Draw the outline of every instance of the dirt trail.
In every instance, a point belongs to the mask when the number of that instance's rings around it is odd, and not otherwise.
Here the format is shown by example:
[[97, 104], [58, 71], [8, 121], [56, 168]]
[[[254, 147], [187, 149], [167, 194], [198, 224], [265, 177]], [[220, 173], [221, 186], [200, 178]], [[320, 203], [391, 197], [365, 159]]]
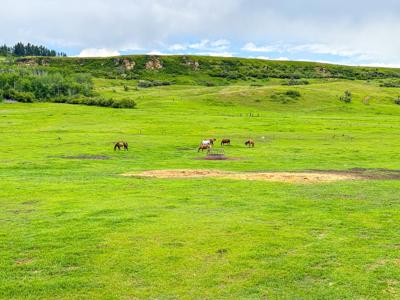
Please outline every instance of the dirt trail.
[[122, 174], [123, 176], [134, 177], [145, 177], [166, 179], [169, 178], [181, 179], [186, 178], [218, 178], [225, 179], [248, 180], [283, 182], [294, 183], [318, 183], [351, 180], [363, 179], [363, 177], [356, 174], [347, 173], [321, 172], [241, 172], [232, 172], [213, 170], [202, 170], [180, 169], [176, 169], [174, 170], [152, 170], [140, 172], [135, 172]]

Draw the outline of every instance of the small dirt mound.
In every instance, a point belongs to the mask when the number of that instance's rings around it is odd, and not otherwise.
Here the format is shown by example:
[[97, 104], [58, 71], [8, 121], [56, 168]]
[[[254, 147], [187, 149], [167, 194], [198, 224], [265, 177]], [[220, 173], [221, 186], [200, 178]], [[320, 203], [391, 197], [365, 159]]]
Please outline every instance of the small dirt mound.
[[218, 161], [233, 160], [241, 160], [240, 158], [234, 157], [218, 156], [208, 156], [208, 155], [204, 157], [197, 157], [193, 159], [198, 160], [214, 160]]
[[201, 170], [179, 169], [177, 170], [153, 170], [134, 173], [130, 173], [122, 174], [122, 176], [135, 177], [143, 177], [167, 179], [170, 178], [178, 179], [191, 178], [217, 178], [224, 179], [247, 180], [270, 181], [277, 182], [300, 183], [319, 183], [349, 180], [363, 179], [364, 178], [351, 174], [340, 174], [317, 172], [297, 172], [299, 173], [291, 172], [232, 172], [213, 170]]
[[205, 160], [226, 160], [229, 158], [224, 155], [226, 154], [217, 153], [219, 154], [208, 154], [205, 158]]

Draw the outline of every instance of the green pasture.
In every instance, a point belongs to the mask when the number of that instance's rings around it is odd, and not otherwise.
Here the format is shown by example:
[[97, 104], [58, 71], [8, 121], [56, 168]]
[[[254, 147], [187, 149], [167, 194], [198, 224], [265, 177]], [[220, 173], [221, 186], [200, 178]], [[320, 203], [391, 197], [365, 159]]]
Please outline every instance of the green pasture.
[[[400, 107], [393, 102], [400, 92], [397, 88], [381, 88], [378, 81], [314, 80], [303, 86], [281, 86], [281, 79], [272, 79], [255, 86], [245, 82], [221, 86], [175, 85], [142, 89], [137, 87], [137, 81], [95, 79], [95, 89], [100, 95], [117, 99], [130, 98], [137, 103], [137, 109], [117, 109], [53, 103], [0, 103], [0, 298], [7, 299], [398, 299], [400, 295], [400, 182], [395, 180], [360, 180], [318, 184], [296, 184], [218, 179], [166, 179], [128, 178], [120, 176], [123, 172], [162, 169], [211, 169], [237, 171], [349, 170], [354, 168], [399, 170], [400, 161]], [[230, 138], [233, 145], [225, 147], [225, 154], [237, 160], [221, 161], [198, 160], [205, 155], [195, 150], [203, 138], [217, 137], [217, 148], [221, 138]], [[113, 141], [128, 140], [131, 149], [127, 152], [113, 152]], [[278, 96], [289, 90], [298, 90], [302, 96], [282, 102]], [[353, 103], [342, 103], [339, 99], [346, 89], [353, 93]], [[257, 143], [254, 149], [245, 148], [244, 141], [251, 138]]]

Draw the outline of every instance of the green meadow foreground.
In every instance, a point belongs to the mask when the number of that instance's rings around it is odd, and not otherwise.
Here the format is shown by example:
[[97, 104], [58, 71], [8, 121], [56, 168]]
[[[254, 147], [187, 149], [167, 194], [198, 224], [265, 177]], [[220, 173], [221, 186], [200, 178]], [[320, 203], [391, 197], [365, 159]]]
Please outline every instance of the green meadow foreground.
[[[260, 85], [242, 83], [220, 86], [176, 85], [137, 89], [135, 81], [95, 79], [95, 88], [101, 95], [117, 98], [131, 97], [137, 104], [137, 109], [119, 109], [52, 103], [0, 103], [0, 297], [6, 299], [201, 299], [376, 299], [400, 297], [400, 174], [400, 161], [400, 106], [392, 102], [399, 92], [397, 88], [381, 88], [377, 81], [311, 80], [309, 85], [292, 87], [282, 86], [277, 78]], [[311, 184], [213, 178], [173, 178], [123, 177], [124, 173], [166, 169], [211, 170], [243, 172], [260, 172], [347, 171], [356, 169], [369, 178]], [[217, 148], [221, 138], [230, 138], [233, 145], [225, 147], [226, 156], [236, 159], [221, 161], [200, 160], [206, 153], [197, 153], [196, 147], [203, 138], [217, 137]], [[289, 102], [277, 100], [271, 95], [293, 89], [301, 92], [301, 97]], [[113, 151], [113, 141], [128, 140], [130, 151]], [[342, 103], [338, 98], [347, 89], [353, 93], [353, 103]], [[253, 138], [256, 144], [254, 149], [245, 148], [244, 141]]]

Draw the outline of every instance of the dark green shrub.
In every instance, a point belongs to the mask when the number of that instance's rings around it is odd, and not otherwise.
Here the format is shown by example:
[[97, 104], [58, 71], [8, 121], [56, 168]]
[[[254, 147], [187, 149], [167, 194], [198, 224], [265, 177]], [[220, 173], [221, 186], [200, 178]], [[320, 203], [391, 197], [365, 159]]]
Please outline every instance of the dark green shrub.
[[285, 95], [290, 97], [295, 98], [301, 97], [301, 95], [299, 91], [293, 90], [289, 90], [287, 91], [286, 91]]
[[154, 81], [144, 80], [140, 80], [137, 85], [138, 87], [143, 88], [147, 88], [159, 86], [165, 86], [170, 85], [173, 83], [166, 81]]
[[114, 108], [135, 108], [136, 106], [136, 102], [134, 100], [130, 99], [121, 99], [123, 100], [115, 101], [114, 102], [112, 106]]
[[308, 85], [309, 83], [310, 82], [306, 80], [294, 79], [293, 78], [289, 80], [282, 83], [282, 85], [292, 86], [299, 85]]
[[388, 82], [384, 82], [379, 85], [382, 87], [398, 88], [400, 88], [400, 81], [386, 81]]
[[271, 98], [274, 102], [283, 103], [281, 104], [293, 103], [297, 101], [301, 96], [301, 95], [298, 91], [292, 90], [291, 90], [284, 92], [276, 93], [271, 96]]
[[348, 90], [346, 90], [343, 96], [340, 97], [340, 101], [344, 102], [345, 103], [351, 103], [352, 101], [352, 93]]
[[153, 85], [151, 81], [144, 80], [140, 80], [137, 85], [137, 87], [144, 88], [148, 88], [153, 87]]
[[76, 104], [92, 106], [110, 107], [115, 108], [136, 108], [136, 103], [134, 100], [130, 99], [114, 100], [116, 99], [97, 97], [87, 97], [77, 96], [73, 97], [61, 96], [55, 98], [49, 99], [50, 102], [59, 103]]
[[208, 81], [207, 80], [204, 84], [205, 86], [210, 87], [216, 86], [216, 84], [212, 82]]
[[35, 99], [35, 97], [33, 93], [29, 92], [20, 92], [13, 89], [10, 89], [3, 92], [3, 97], [6, 99], [12, 100], [25, 103], [32, 103]]

